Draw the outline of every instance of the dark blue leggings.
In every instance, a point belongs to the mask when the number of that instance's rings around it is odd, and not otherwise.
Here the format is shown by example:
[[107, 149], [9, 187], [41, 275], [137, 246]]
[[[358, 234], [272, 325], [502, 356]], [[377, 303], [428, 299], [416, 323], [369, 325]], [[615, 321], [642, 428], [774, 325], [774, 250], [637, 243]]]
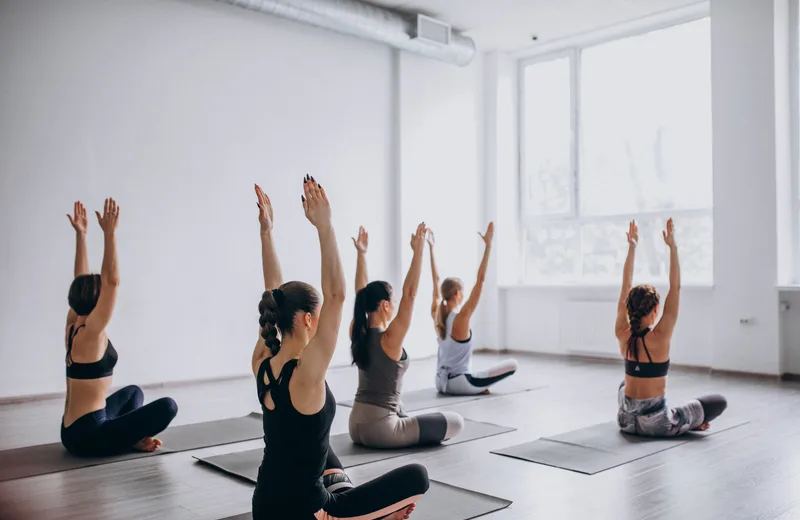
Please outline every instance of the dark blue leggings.
[[134, 445], [146, 437], [154, 436], [166, 429], [177, 413], [178, 409], [174, 400], [170, 398], [160, 398], [142, 407], [144, 398], [141, 388], [132, 385], [123, 388], [106, 398], [106, 408], [82, 416], [68, 427], [61, 426], [61, 439], [64, 446], [72, 455], [85, 456], [107, 456], [131, 451]]

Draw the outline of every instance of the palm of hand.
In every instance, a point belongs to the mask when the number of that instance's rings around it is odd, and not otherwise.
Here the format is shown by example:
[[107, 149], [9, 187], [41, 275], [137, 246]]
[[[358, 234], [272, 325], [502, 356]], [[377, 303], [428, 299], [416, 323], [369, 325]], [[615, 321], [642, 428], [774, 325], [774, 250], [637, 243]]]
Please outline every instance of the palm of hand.
[[259, 222], [262, 230], [267, 231], [272, 229], [274, 221], [274, 212], [269, 198], [258, 185], [255, 185], [255, 189], [258, 200], [257, 204], [259, 209]]
[[67, 215], [70, 222], [73, 227], [77, 232], [86, 233], [88, 229], [88, 220], [85, 208], [81, 202], [75, 202], [74, 207], [74, 215]]

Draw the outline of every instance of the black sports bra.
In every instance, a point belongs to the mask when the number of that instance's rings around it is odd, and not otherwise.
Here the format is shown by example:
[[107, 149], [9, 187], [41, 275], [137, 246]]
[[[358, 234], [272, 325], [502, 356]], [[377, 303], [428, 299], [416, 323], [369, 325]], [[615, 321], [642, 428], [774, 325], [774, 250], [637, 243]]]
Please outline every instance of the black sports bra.
[[[667, 376], [670, 364], [669, 360], [662, 363], [654, 363], [645, 343], [644, 337], [651, 329], [645, 329], [643, 333], [633, 334], [633, 341], [634, 347], [633, 349], [629, 346], [625, 361], [625, 373], [630, 376], [641, 378], [654, 378]], [[636, 338], [641, 338], [643, 348], [649, 360], [647, 363], [638, 361], [638, 348], [635, 348], [636, 342]], [[632, 349], [635, 360], [628, 359], [630, 355]]]
[[80, 379], [84, 380], [97, 379], [111, 376], [118, 359], [118, 355], [109, 339], [106, 350], [102, 358], [96, 362], [86, 363], [74, 362], [71, 355], [74, 338], [80, 328], [85, 326], [81, 325], [76, 328], [71, 327], [68, 339], [68, 344], [66, 358], [66, 377], [73, 379]]

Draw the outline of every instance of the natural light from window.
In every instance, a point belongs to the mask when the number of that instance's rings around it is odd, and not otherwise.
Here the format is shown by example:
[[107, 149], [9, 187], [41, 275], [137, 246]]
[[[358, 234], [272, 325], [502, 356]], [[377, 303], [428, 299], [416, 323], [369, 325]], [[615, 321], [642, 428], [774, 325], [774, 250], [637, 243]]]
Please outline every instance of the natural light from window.
[[667, 279], [668, 253], [659, 234], [668, 216], [674, 218], [679, 235], [683, 278], [687, 283], [710, 284], [713, 280], [710, 55], [710, 25], [705, 19], [566, 53], [526, 64], [523, 70], [522, 214], [525, 243], [526, 282], [538, 284], [578, 283], [583, 284], [618, 283], [626, 253], [625, 230], [627, 221], [634, 217], [640, 225], [640, 245], [637, 251], [636, 273], [641, 281], [656, 282]]

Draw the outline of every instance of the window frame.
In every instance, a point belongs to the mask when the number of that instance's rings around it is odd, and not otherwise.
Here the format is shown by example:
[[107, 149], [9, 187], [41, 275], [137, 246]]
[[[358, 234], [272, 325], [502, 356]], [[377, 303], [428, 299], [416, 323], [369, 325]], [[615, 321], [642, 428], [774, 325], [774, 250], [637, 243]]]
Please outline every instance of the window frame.
[[[706, 19], [710, 19], [710, 12], [707, 8], [699, 11], [693, 10], [679, 17], [671, 17], [631, 29], [619, 31], [595, 37], [583, 37], [576, 43], [559, 47], [521, 58], [517, 62], [517, 90], [518, 108], [517, 129], [519, 194], [518, 199], [518, 220], [520, 227], [522, 269], [520, 273], [522, 285], [531, 286], [558, 286], [563, 285], [592, 287], [599, 284], [584, 279], [582, 240], [578, 254], [579, 260], [575, 280], [570, 282], [556, 281], [552, 283], [532, 280], [528, 272], [527, 244], [529, 231], [533, 226], [548, 222], [574, 222], [579, 228], [586, 224], [623, 220], [689, 216], [711, 216], [713, 226], [713, 199], [710, 207], [675, 210], [662, 210], [642, 212], [633, 214], [624, 213], [607, 215], [583, 215], [580, 208], [580, 161], [582, 137], [580, 129], [581, 115], [580, 99], [582, 54], [584, 50], [619, 40], [639, 36]], [[570, 127], [572, 135], [570, 149], [570, 213], [534, 216], [527, 209], [529, 204], [526, 197], [529, 182], [526, 173], [525, 71], [527, 67], [556, 60], [568, 57], [570, 65]], [[793, 217], [797, 223], [793, 234], [795, 257], [800, 259], [800, 186], [797, 175], [793, 175], [794, 202]], [[798, 65], [799, 49], [793, 49], [792, 66]], [[708, 282], [693, 284], [700, 286], [714, 286], [714, 276], [712, 267], [712, 279]], [[800, 0], [791, 0], [792, 7], [796, 15]], [[795, 109], [793, 123], [800, 125], [800, 115]], [[793, 143], [793, 157], [800, 149], [800, 143]], [[796, 273], [800, 276], [800, 260], [795, 265]], [[792, 160], [792, 167], [796, 170], [797, 161]], [[800, 84], [800, 80], [793, 74], [792, 78]], [[800, 99], [795, 100], [800, 107]]]
[[790, 60], [789, 67], [789, 74], [790, 146], [790, 188], [792, 193], [791, 200], [790, 230], [791, 234], [791, 268], [789, 272], [792, 284], [800, 284], [800, 0], [790, 0], [788, 5], [789, 13], [789, 25], [788, 29], [789, 45], [788, 55]]

